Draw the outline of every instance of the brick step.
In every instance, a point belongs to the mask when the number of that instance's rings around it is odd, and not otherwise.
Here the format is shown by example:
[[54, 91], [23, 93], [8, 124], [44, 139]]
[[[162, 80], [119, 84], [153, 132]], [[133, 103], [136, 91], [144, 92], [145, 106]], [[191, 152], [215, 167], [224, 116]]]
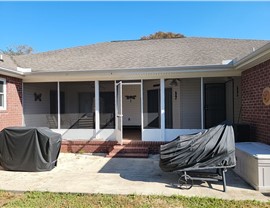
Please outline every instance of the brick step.
[[148, 156], [148, 153], [114, 153], [110, 152], [110, 153], [106, 155], [106, 157], [110, 157], [111, 158], [115, 157], [124, 158], [148, 158], [149, 154]]
[[149, 151], [150, 150], [146, 147], [140, 147], [132, 146], [128, 146], [122, 145], [124, 146], [119, 145], [115, 145], [110, 151], [110, 152], [121, 153], [148, 153]]
[[148, 154], [149, 150], [148, 147], [134, 146], [116, 145], [114, 145], [109, 151], [109, 152], [107, 155], [107, 157], [119, 157], [136, 158], [148, 158]]

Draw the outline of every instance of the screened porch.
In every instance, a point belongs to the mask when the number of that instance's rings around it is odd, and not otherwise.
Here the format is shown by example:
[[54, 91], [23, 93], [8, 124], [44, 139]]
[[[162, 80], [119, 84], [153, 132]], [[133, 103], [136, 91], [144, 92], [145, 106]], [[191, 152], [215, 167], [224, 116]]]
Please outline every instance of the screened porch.
[[225, 77], [223, 78], [182, 78], [135, 80], [97, 81], [79, 82], [53, 82], [31, 83], [24, 83], [23, 92], [24, 122], [26, 126], [43, 127], [47, 127], [57, 132], [61, 133], [64, 139], [73, 140], [117, 140], [119, 133], [122, 138], [130, 131], [138, 131], [136, 139], [144, 141], [169, 141], [182, 134], [193, 133], [212, 126], [223, 120], [228, 120], [232, 122], [239, 120], [240, 104], [241, 98], [240, 77]]

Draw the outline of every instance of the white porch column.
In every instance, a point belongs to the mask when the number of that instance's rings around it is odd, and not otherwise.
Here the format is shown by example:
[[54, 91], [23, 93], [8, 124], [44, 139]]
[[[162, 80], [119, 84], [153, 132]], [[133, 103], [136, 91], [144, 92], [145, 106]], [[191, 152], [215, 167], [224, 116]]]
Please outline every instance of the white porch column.
[[164, 142], [165, 140], [165, 81], [164, 79], [160, 79], [160, 114], [161, 118], [160, 120], [161, 124], [160, 129], [161, 127], [161, 138]]
[[58, 129], [60, 129], [61, 122], [59, 121], [61, 121], [60, 118], [61, 120], [60, 111], [61, 113], [60, 109], [61, 111], [60, 106], [60, 101], [61, 103], [60, 98], [60, 83], [58, 80], [57, 85], [57, 108], [58, 116], [57, 114], [58, 122]]
[[95, 137], [97, 138], [101, 137], [99, 136], [100, 128], [100, 118], [99, 103], [99, 81], [95, 81]]
[[202, 76], [201, 79], [201, 129], [204, 129], [204, 81]]
[[144, 97], [143, 94], [144, 96], [143, 91], [143, 80], [141, 80], [140, 91], [141, 104], [140, 102], [141, 107], [140, 110], [141, 108], [141, 138], [143, 142], [144, 140], [143, 136], [144, 126], [144, 112], [143, 114], [144, 110], [143, 106], [144, 102], [144, 101], [143, 99]]

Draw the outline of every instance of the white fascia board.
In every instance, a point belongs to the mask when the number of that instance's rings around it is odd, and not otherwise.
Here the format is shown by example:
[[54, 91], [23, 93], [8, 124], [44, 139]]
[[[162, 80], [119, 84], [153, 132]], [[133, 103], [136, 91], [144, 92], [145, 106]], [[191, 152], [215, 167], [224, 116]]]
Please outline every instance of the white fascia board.
[[16, 71], [2, 67], [0, 67], [0, 73], [4, 75], [18, 78], [23, 78], [24, 74], [23, 72]]
[[251, 53], [239, 60], [234, 61], [233, 65], [236, 70], [240, 70], [243, 71], [259, 64], [265, 61], [270, 59], [270, 43], [268, 43], [266, 44], [260, 48]]
[[221, 66], [185, 67], [149, 68], [134, 69], [102, 70], [80, 71], [53, 72], [34, 72], [27, 74], [23, 81], [25, 82], [29, 82], [54, 81], [76, 81], [113, 80], [123, 79], [128, 80], [140, 79], [173, 78], [175, 77], [180, 78], [209, 77], [213, 77], [232, 76], [239, 76], [242, 74], [238, 71], [234, 70], [231, 66], [226, 66], [222, 65]]
[[75, 70], [61, 71], [56, 71], [52, 69], [48, 70], [49, 71], [36, 72], [32, 72], [31, 75], [59, 74], [63, 74], [67, 75], [71, 74], [75, 74], [96, 73], [116, 73], [123, 72], [127, 73], [132, 72], [147, 72], [190, 72], [199, 71], [197, 72], [204, 71], [218, 71], [229, 70], [233, 69], [232, 64], [228, 63], [230, 64], [214, 65], [191, 66], [180, 66], [166, 67], [168, 66], [160, 67], [153, 67], [133, 68], [126, 68], [106, 69], [95, 69], [83, 70], [79, 70], [73, 69]]

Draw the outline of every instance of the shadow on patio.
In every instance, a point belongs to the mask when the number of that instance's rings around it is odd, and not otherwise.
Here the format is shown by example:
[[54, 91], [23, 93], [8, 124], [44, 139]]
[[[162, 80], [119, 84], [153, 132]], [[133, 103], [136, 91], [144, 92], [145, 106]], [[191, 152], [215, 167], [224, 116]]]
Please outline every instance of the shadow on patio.
[[[178, 188], [178, 182], [179, 176], [177, 172], [163, 172], [159, 167], [159, 155], [152, 155], [147, 159], [120, 158], [113, 158], [108, 161], [99, 171], [99, 173], [107, 173], [118, 174], [124, 179], [134, 181], [164, 183], [166, 187]], [[233, 187], [235, 188], [252, 190], [254, 189], [244, 181], [230, 169], [226, 173], [227, 187]], [[201, 187], [208, 188], [216, 190], [223, 191], [222, 182], [223, 181], [213, 182], [194, 181], [194, 187]]]

